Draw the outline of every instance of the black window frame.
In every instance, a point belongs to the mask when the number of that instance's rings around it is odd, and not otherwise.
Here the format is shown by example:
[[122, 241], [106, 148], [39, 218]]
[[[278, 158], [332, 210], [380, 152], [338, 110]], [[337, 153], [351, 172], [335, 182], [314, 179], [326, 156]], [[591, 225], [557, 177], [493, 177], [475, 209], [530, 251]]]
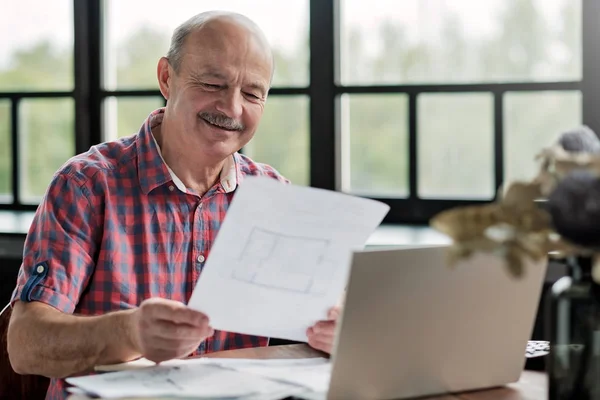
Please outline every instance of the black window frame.
[[[403, 198], [366, 196], [391, 205], [384, 223], [426, 224], [433, 215], [450, 207], [488, 203], [490, 200], [460, 199], [425, 199], [417, 197], [417, 142], [418, 138], [417, 97], [423, 93], [492, 93], [494, 101], [494, 182], [496, 189], [504, 180], [503, 127], [503, 96], [505, 92], [534, 91], [580, 91], [582, 98], [582, 122], [596, 131], [600, 131], [600, 114], [594, 109], [594, 104], [600, 104], [600, 52], [596, 51], [595, 38], [600, 39], [600, 24], [595, 24], [600, 12], [600, 2], [593, 0], [582, 0], [582, 77], [580, 81], [556, 82], [398, 85], [346, 86], [339, 83], [339, 45], [340, 28], [339, 12], [341, 0], [309, 0], [310, 81], [308, 87], [275, 87], [270, 90], [269, 96], [305, 95], [309, 99], [310, 169], [310, 186], [330, 190], [340, 190], [338, 150], [336, 141], [340, 130], [339, 98], [344, 94], [369, 94], [394, 93], [407, 95], [409, 107], [408, 121], [409, 133], [409, 197]], [[19, 107], [22, 99], [37, 98], [73, 98], [75, 102], [75, 154], [81, 153], [103, 140], [103, 103], [107, 97], [161, 97], [159, 90], [104, 90], [102, 84], [102, 33], [104, 0], [73, 0], [74, 44], [74, 91], [0, 92], [0, 100], [9, 99], [11, 106], [12, 203], [0, 204], [0, 210], [35, 210], [38, 205], [22, 203], [19, 185]]]

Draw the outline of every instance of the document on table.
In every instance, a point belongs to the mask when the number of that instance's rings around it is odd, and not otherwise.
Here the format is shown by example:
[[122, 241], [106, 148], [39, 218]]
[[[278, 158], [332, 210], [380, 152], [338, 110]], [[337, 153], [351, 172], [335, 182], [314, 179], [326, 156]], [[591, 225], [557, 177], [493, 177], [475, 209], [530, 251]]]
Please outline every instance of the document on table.
[[[326, 400], [326, 393], [317, 393], [298, 387], [290, 387], [287, 389], [277, 392], [266, 393], [242, 396], [233, 398], [229, 397], [222, 399], [225, 400], [279, 400], [291, 397], [306, 400]], [[71, 395], [67, 398], [70, 400], [94, 400], [95, 398], [87, 395], [86, 392], [76, 387], [70, 387], [66, 389]], [[197, 400], [202, 397], [190, 396], [192, 397], [168, 396], [160, 397], [152, 396], [150, 397], [136, 397], [134, 399], [147, 400], [171, 400], [175, 399], [182, 400]], [[124, 399], [133, 400], [134, 398], [119, 398]]]
[[363, 249], [366, 242], [388, 212], [389, 206], [383, 203], [328, 190], [284, 184], [268, 177], [245, 177], [236, 192], [189, 302], [189, 306], [208, 315], [212, 327], [219, 330], [300, 341], [306, 341], [306, 329], [320, 319], [325, 319], [328, 309], [339, 302], [346, 284], [353, 251]]
[[302, 392], [304, 389], [296, 385], [292, 385], [250, 374], [202, 362], [182, 362], [177, 365], [160, 365], [132, 371], [122, 371], [90, 376], [67, 378], [66, 382], [88, 393], [104, 398], [137, 397], [145, 396], [152, 397], [166, 396], [204, 398], [219, 398], [268, 399], [283, 393], [284, 397]]
[[329, 359], [323, 358], [291, 359], [259, 360], [239, 359], [209, 358], [207, 362], [238, 371], [258, 375], [267, 378], [282, 382], [301, 386], [315, 392], [324, 393], [328, 391], [331, 375], [331, 363]]

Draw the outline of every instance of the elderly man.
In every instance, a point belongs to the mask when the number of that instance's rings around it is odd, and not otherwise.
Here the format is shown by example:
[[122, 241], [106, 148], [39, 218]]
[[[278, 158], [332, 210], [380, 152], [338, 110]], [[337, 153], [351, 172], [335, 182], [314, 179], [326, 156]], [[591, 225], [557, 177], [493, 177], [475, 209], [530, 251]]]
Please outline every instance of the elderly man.
[[[64, 397], [64, 377], [91, 370], [94, 365], [128, 361], [142, 356], [158, 362], [190, 355], [236, 348], [268, 345], [268, 338], [216, 331], [210, 325], [209, 317], [186, 306], [238, 184], [248, 175], [263, 175], [287, 183], [286, 179], [270, 166], [255, 162], [237, 152], [253, 137], [262, 116], [274, 68], [272, 54], [266, 39], [257, 26], [245, 17], [234, 13], [210, 12], [194, 16], [175, 30], [168, 54], [158, 61], [157, 76], [161, 92], [167, 101], [166, 107], [152, 112], [137, 135], [92, 147], [88, 152], [72, 158], [56, 173], [38, 210], [25, 244], [24, 258], [13, 297], [13, 313], [8, 334], [8, 349], [12, 365], [18, 373], [43, 375], [53, 377], [47, 398]], [[307, 342], [316, 349], [331, 352], [337, 308], [307, 331]]]

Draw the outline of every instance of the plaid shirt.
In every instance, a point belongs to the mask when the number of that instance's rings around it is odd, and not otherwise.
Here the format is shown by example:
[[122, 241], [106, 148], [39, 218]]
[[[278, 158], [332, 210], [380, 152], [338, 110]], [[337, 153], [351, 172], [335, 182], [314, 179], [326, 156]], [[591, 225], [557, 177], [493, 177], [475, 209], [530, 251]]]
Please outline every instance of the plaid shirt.
[[[149, 297], [159, 297], [187, 303], [199, 277], [237, 186], [246, 175], [265, 175], [286, 183], [286, 179], [270, 166], [254, 162], [246, 156], [236, 153], [227, 160], [217, 183], [202, 197], [189, 191], [165, 163], [152, 133], [152, 128], [161, 123], [164, 109], [158, 109], [151, 114], [136, 135], [92, 147], [89, 151], [71, 159], [56, 173], [37, 211], [25, 243], [23, 262], [11, 301], [39, 301], [50, 305], [63, 312], [84, 315], [94, 315], [135, 307]], [[214, 335], [202, 343], [195, 354], [247, 347], [267, 346], [268, 338], [216, 331]], [[64, 380], [52, 379], [47, 398], [64, 398]]]

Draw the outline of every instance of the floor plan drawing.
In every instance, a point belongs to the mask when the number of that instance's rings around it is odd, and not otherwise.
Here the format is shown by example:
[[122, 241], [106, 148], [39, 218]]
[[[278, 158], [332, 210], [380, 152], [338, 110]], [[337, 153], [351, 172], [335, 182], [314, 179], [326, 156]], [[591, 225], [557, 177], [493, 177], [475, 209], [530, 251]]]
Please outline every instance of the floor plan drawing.
[[187, 369], [183, 369], [179, 366], [165, 367], [167, 366], [159, 366], [146, 369], [142, 372], [138, 371], [132, 371], [128, 373], [110, 375], [106, 376], [106, 380], [108, 383], [135, 382], [144, 387], [150, 389], [163, 389], [168, 388], [174, 392], [183, 392], [184, 390], [179, 380], [186, 376]]
[[321, 294], [326, 291], [335, 268], [334, 264], [326, 258], [331, 243], [328, 239], [311, 238], [296, 236], [286, 235], [259, 228], [254, 228], [249, 236], [232, 272], [230, 278], [275, 289], [314, 294]]

